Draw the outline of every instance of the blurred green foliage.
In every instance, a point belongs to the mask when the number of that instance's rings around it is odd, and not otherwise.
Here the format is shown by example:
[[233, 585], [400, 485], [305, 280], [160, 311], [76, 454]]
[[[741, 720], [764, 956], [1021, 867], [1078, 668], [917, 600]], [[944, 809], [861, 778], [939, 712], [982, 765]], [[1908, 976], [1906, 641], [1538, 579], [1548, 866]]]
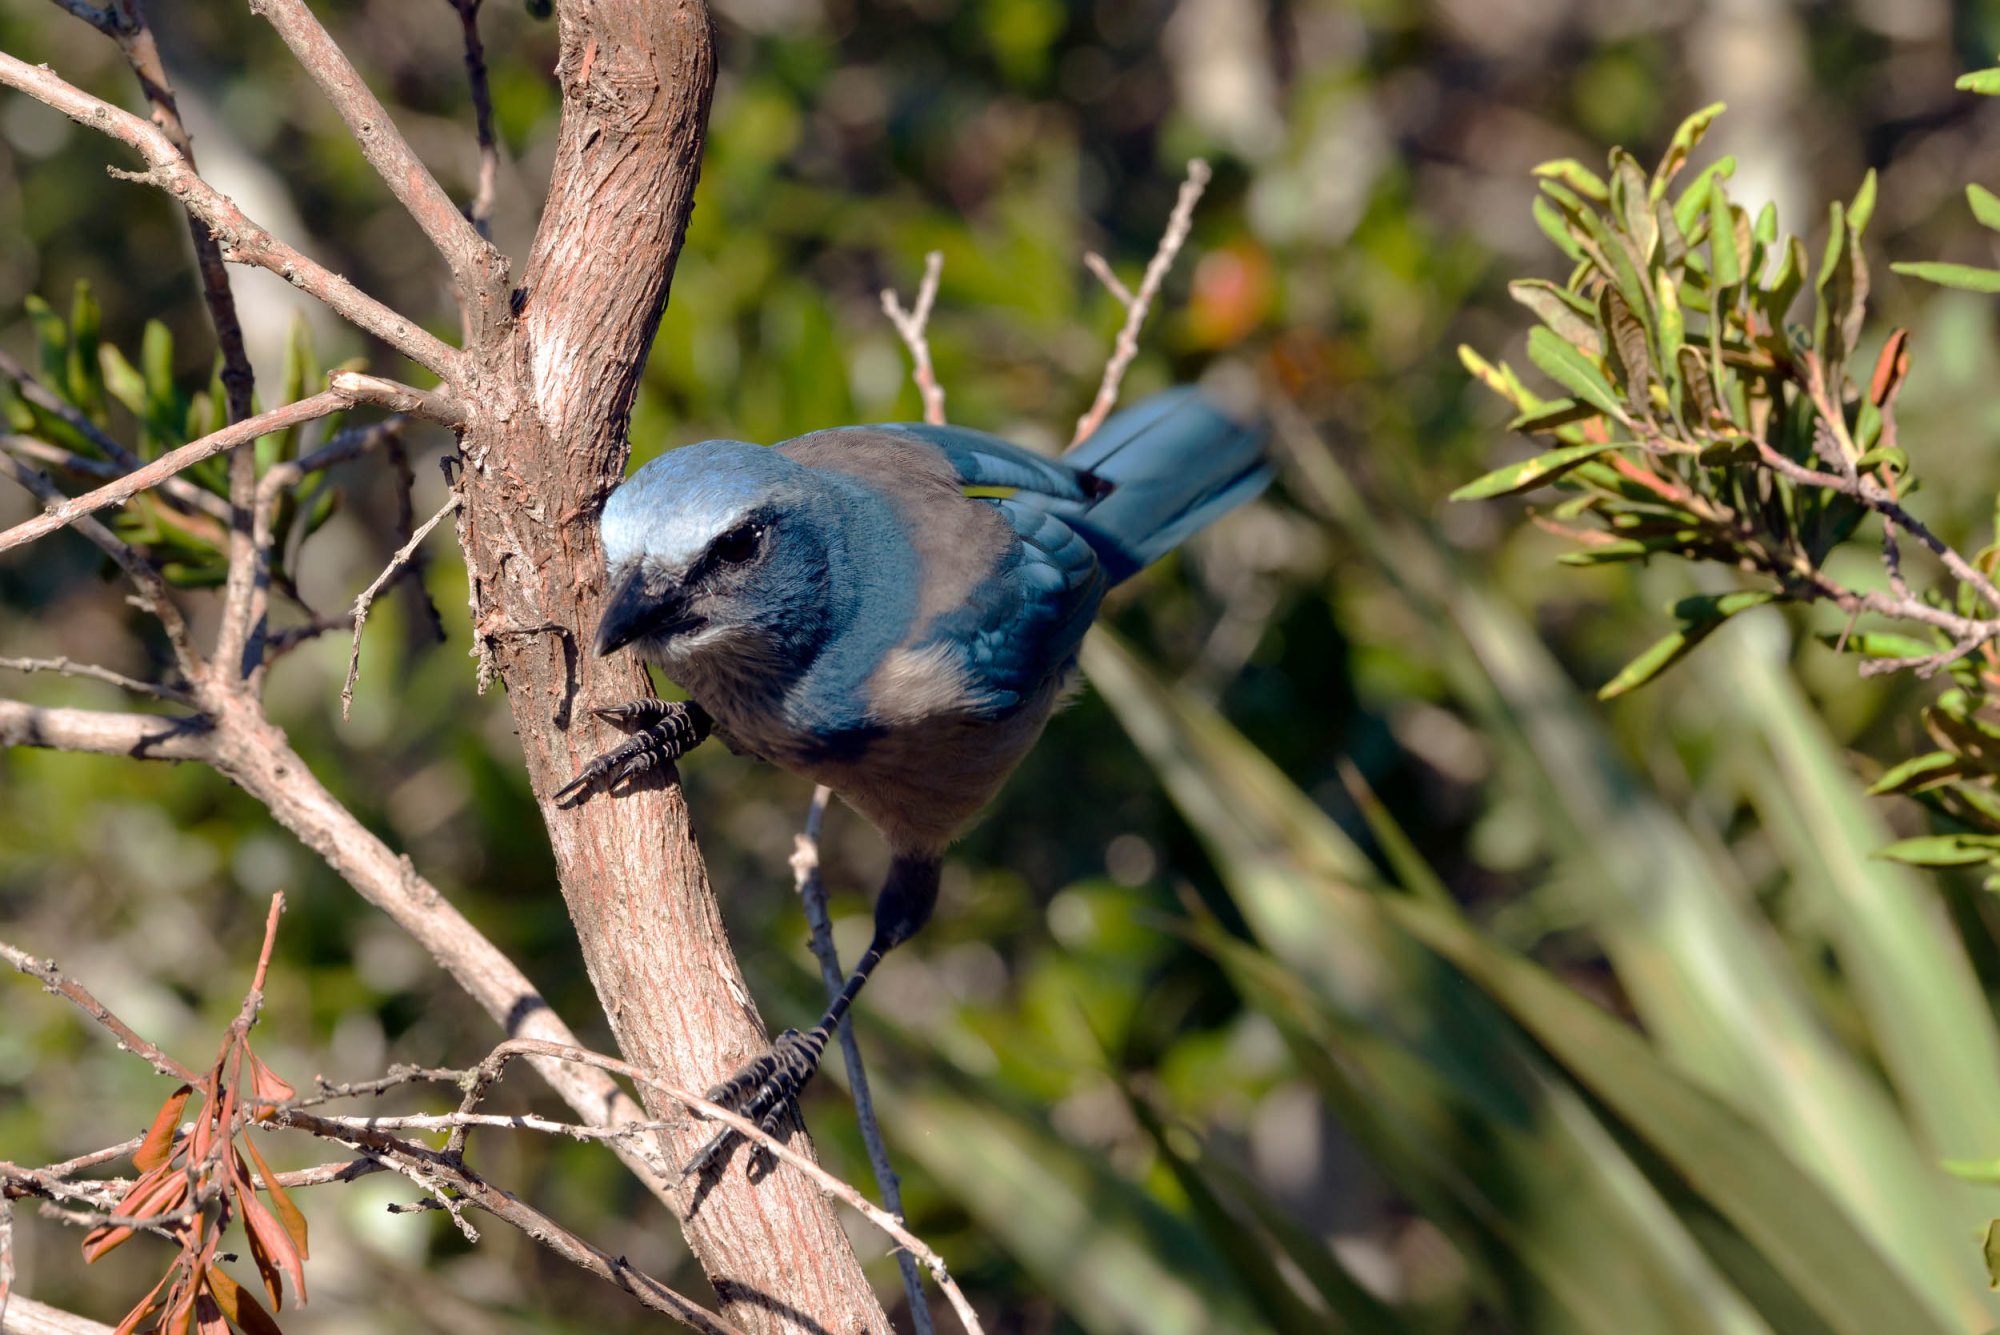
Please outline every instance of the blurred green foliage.
[[[1679, 670], [1608, 706], [1592, 698], [1658, 631], [1659, 604], [1724, 593], [1647, 562], [1551, 573], [1552, 538], [1443, 496], [1494, 465], [1505, 420], [1449, 349], [1513, 345], [1523, 325], [1504, 285], [1526, 271], [1563, 281], [1532, 215], [1530, 166], [1623, 143], [1652, 163], [1699, 104], [1729, 100], [1708, 150], [1738, 158], [1729, 198], [1806, 218], [1880, 169], [1870, 246], [1899, 256], [1991, 265], [1992, 243], [1957, 200], [1964, 180], [2000, 176], [2000, 132], [1952, 78], [2000, 45], [2000, 7], [1660, 8], [1641, 20], [1610, 0], [1542, 4], [732, 0], [718, 4], [724, 71], [696, 215], [632, 426], [637, 456], [716, 434], [759, 440], [919, 411], [877, 290], [913, 287], [927, 249], [947, 257], [931, 339], [953, 419], [1055, 445], [1088, 401], [1120, 311], [1078, 264], [1094, 248], [1130, 277], [1149, 254], [1188, 155], [1210, 157], [1218, 175], [1127, 389], [1133, 396], [1224, 362], [1268, 385], [1287, 469], [1280, 491], [1122, 594], [1089, 658], [1093, 681], [953, 858], [937, 922], [871, 987], [860, 1022], [914, 1225], [1003, 1331], [1927, 1330], [1995, 1324], [1977, 1242], [1991, 1199], [1938, 1164], [2000, 1159], [1996, 907], [1978, 888], [1869, 858], [1923, 813], [1869, 801], [1855, 776], [1911, 754], [1922, 683], [1871, 680], [1805, 639], [1836, 624], [1766, 607], [1735, 618]], [[19, 751], [0, 755], [0, 936], [61, 961], [145, 1033], [197, 1060], [234, 1010], [272, 888], [291, 896], [258, 1050], [293, 1081], [472, 1059], [492, 1033], [426, 958], [229, 785], [202, 769]], [[428, 579], [451, 640], [438, 648], [415, 595], [378, 602], [352, 722], [338, 722], [345, 643], [308, 644], [272, 673], [271, 710], [323, 780], [518, 959], [589, 1042], [604, 1044], [501, 702], [473, 694], [460, 563], [439, 546]], [[168, 201], [101, 174], [117, 152], [30, 103], [0, 99], [0, 343], [147, 454], [173, 444], [213, 411], [211, 347]], [[155, 6], [205, 169], [256, 217], [448, 337], [434, 260], [267, 29], [235, 6]], [[439, 1220], [383, 1213], [393, 1181], [310, 1192], [313, 1300], [288, 1331], [636, 1329], [629, 1301], [499, 1228], [471, 1248]], [[683, 767], [705, 852], [764, 1015], [778, 1026], [817, 1009], [818, 983], [784, 865], [806, 794], [787, 777], [715, 751]], [[1901, 429], [1915, 467], [1969, 483], [1922, 494], [1925, 518], [1954, 543], [1991, 522], [1994, 336], [1985, 302], [1876, 276], [1876, 309], [1915, 333]], [[0, 1022], [0, 1157], [47, 1162], [134, 1134], [160, 1100], [157, 1079], [20, 979]], [[316, 5], [450, 189], [467, 197], [476, 165], [450, 7], [355, 0]], [[152, 673], [162, 658], [89, 547], [64, 534], [0, 563], [0, 647]], [[473, 1162], [601, 1245], [698, 1290], [670, 1219], [595, 1147], [481, 1134]], [[512, 5], [484, 14], [503, 158], [497, 239], [525, 254], [555, 126], [553, 30]], [[396, 547], [397, 478], [370, 460], [330, 471], [292, 573], [307, 605], [341, 609]], [[158, 1271], [137, 1243], [85, 1274], [71, 1235], [16, 1212], [24, 1290], [111, 1319]], [[0, 46], [132, 106], [116, 48], [80, 23], [26, 1], [0, 10]], [[843, 947], [853, 955], [885, 854], [862, 823], [835, 812], [825, 853]], [[238, 278], [266, 402], [307, 362], [283, 285]], [[835, 1170], [867, 1178], [833, 1070], [807, 1115]], [[4, 688], [33, 701], [126, 707], [108, 686], [32, 676]], [[415, 375], [308, 311], [319, 356]], [[499, 1106], [547, 1102], [523, 1076]], [[419, 466], [417, 511], [442, 494]]]

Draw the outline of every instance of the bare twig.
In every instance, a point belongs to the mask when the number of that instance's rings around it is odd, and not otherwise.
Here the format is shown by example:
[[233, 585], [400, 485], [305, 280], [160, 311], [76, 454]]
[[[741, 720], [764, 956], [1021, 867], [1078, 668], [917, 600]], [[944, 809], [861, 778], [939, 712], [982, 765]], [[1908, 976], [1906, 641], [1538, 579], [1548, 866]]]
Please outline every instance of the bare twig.
[[332, 1141], [348, 1144], [419, 1184], [456, 1217], [456, 1204], [469, 1204], [509, 1223], [567, 1260], [630, 1293], [648, 1308], [668, 1314], [710, 1335], [741, 1335], [738, 1327], [652, 1277], [583, 1240], [519, 1198], [486, 1182], [476, 1173], [446, 1155], [377, 1130], [296, 1111], [282, 1111], [262, 1126], [291, 1126]]
[[27, 747], [164, 760], [208, 760], [212, 755], [210, 721], [202, 717], [177, 717], [62, 708], [44, 708], [9, 700], [0, 700], [0, 745]]
[[99, 680], [131, 692], [194, 707], [196, 703], [188, 693], [176, 687], [139, 680], [100, 666], [84, 663], [77, 663], [63, 656], [47, 659], [0, 657], [0, 668], [24, 673], [53, 672], [59, 675]]
[[880, 294], [883, 310], [909, 350], [912, 360], [912, 373], [923, 403], [925, 422], [935, 425], [945, 425], [945, 393], [935, 376], [926, 331], [939, 286], [943, 261], [942, 251], [930, 251], [925, 258], [925, 270], [912, 308], [905, 312], [894, 289], [885, 287]]
[[498, 159], [487, 70], [478, 25], [478, 15], [483, 0], [449, 0], [458, 15], [462, 25], [466, 67], [474, 111], [479, 157], [479, 166], [475, 195], [467, 210], [467, 217], [482, 238], [491, 240], [491, 216], [495, 200], [495, 184]]
[[339, 370], [328, 375], [328, 389], [347, 396], [351, 402], [373, 404], [394, 412], [422, 418], [455, 429], [465, 427], [468, 419], [464, 404], [456, 395], [444, 390], [426, 390], [393, 380], [353, 371]]
[[1193, 212], [1211, 177], [1208, 163], [1196, 158], [1189, 163], [1187, 176], [1153, 258], [1147, 266], [1136, 294], [1125, 289], [1101, 259], [1096, 265], [1087, 264], [1126, 309], [1126, 317], [1104, 371], [1099, 390], [1089, 410], [1079, 420], [1071, 445], [1078, 444], [1094, 433], [1115, 406], [1123, 377], [1139, 350], [1138, 335], [1157, 293], [1191, 231]]
[[338, 112], [369, 163], [447, 262], [462, 302], [471, 303], [497, 272], [504, 276], [505, 262], [474, 229], [405, 140], [388, 113], [303, 0], [252, 0], [251, 10], [269, 22]]
[[478, 1069], [482, 1079], [489, 1068], [496, 1073], [514, 1056], [539, 1056], [596, 1067], [652, 1089], [709, 1120], [718, 1122], [805, 1175], [823, 1191], [848, 1205], [917, 1258], [933, 1276], [970, 1335], [982, 1335], [983, 1327], [955, 1280], [951, 1279], [944, 1260], [904, 1226], [901, 1219], [873, 1204], [856, 1189], [753, 1122], [682, 1087], [658, 1079], [627, 1062], [588, 1050], [533, 1040], [513, 1039], [498, 1045]]
[[[818, 961], [829, 998], [839, 995], [846, 980], [833, 934], [819, 854], [820, 829], [833, 792], [826, 785], [816, 786], [801, 833], [796, 837], [791, 867], [808, 925], [811, 947]], [[837, 1031], [859, 1127], [885, 1209], [898, 1218], [903, 1216], [899, 1177], [888, 1157], [850, 1014], [843, 1015]], [[935, 1329], [914, 1255], [899, 1250], [897, 1258], [914, 1327], [919, 1335], [931, 1335]]]
[[65, 499], [50, 505], [44, 514], [0, 532], [0, 552], [37, 539], [98, 510], [121, 503], [205, 459], [246, 444], [266, 434], [342, 410], [351, 404], [345, 393], [327, 391], [234, 424], [162, 455], [159, 459], [79, 497]]
[[[105, 472], [91, 474], [107, 480], [142, 467], [143, 461], [67, 401], [53, 393], [8, 354], [0, 350], [0, 375], [14, 381], [23, 399], [64, 422], [103, 453], [111, 466]], [[198, 512], [226, 522], [231, 513], [228, 501], [181, 478], [170, 479], [161, 489], [173, 504], [189, 512]], [[90, 460], [77, 459], [77, 471], [89, 471]], [[66, 460], [59, 466], [72, 467]], [[44, 462], [58, 462], [45, 457]]]
[[[86, 515], [73, 523], [75, 530], [118, 563], [138, 590], [138, 602], [158, 620], [184, 679], [195, 682], [202, 672], [202, 658], [194, 645], [179, 607], [168, 594], [164, 581], [145, 559], [98, 520]], [[0, 474], [11, 477], [47, 506], [59, 505], [68, 499], [45, 474], [8, 455], [0, 454]]]
[[[201, 1079], [195, 1071], [169, 1056], [142, 1037], [79, 983], [63, 976], [53, 961], [35, 958], [13, 945], [0, 940], [0, 958], [19, 971], [41, 981], [45, 989], [73, 1003], [93, 1021], [113, 1035], [122, 1049], [129, 1050], [148, 1062], [156, 1072], [193, 1084]], [[0, 714], [0, 729], [4, 729], [4, 714]]]
[[352, 284], [273, 237], [195, 172], [164, 133], [149, 122], [79, 90], [49, 71], [0, 51], [0, 84], [23, 91], [84, 125], [110, 135], [138, 151], [148, 164], [147, 172], [133, 173], [112, 169], [113, 175], [157, 186], [178, 200], [215, 234], [225, 260], [267, 268], [448, 382], [458, 379], [462, 355], [424, 330], [419, 324], [360, 292]]
[[362, 634], [374, 598], [389, 580], [410, 560], [426, 536], [448, 515], [457, 510], [461, 502], [461, 496], [455, 492], [435, 514], [428, 519], [394, 555], [388, 565], [357, 598], [353, 607], [354, 630], [346, 678], [341, 695], [343, 720], [348, 717], [358, 675]]

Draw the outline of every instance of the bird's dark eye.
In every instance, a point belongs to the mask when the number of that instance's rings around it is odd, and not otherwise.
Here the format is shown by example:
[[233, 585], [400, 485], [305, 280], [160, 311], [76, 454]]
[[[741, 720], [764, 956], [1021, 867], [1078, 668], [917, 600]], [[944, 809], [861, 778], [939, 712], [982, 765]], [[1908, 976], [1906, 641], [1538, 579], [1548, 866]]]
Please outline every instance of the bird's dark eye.
[[716, 540], [711, 550], [715, 559], [722, 564], [741, 564], [750, 560], [757, 554], [764, 534], [764, 527], [759, 524], [745, 524], [726, 533]]

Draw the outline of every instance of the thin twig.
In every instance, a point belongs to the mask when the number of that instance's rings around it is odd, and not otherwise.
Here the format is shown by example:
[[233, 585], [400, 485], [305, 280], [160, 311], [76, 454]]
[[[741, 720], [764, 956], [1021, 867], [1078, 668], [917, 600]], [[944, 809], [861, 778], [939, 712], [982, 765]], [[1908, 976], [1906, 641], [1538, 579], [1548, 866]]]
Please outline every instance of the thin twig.
[[933, 425], [945, 425], [945, 392], [935, 376], [926, 330], [938, 290], [943, 262], [942, 251], [930, 251], [925, 258], [925, 271], [912, 309], [905, 311], [894, 289], [885, 287], [880, 294], [882, 308], [908, 349], [912, 359], [912, 373], [922, 401], [925, 421]]
[[1153, 258], [1147, 266], [1136, 294], [1127, 290], [1110, 273], [1108, 264], [1089, 265], [1090, 256], [1085, 262], [1126, 309], [1126, 317], [1104, 371], [1099, 390], [1089, 410], [1079, 419], [1071, 446], [1080, 443], [1096, 431], [1117, 402], [1122, 379], [1139, 350], [1138, 335], [1161, 286], [1191, 230], [1194, 210], [1212, 175], [1207, 162], [1196, 159], [1189, 162], [1187, 175]]
[[[67, 401], [52, 392], [13, 358], [0, 350], [0, 375], [15, 382], [22, 399], [61, 420], [102, 452], [112, 468], [98, 476], [105, 481], [144, 466], [142, 460]], [[173, 478], [161, 489], [171, 502], [186, 512], [205, 514], [224, 523], [231, 517], [227, 500], [182, 478]], [[77, 460], [81, 470], [89, 461]]]
[[168, 1055], [143, 1038], [79, 983], [62, 975], [53, 961], [35, 958], [12, 944], [0, 941], [0, 958], [21, 972], [42, 981], [45, 989], [73, 1003], [98, 1025], [112, 1034], [122, 1049], [131, 1051], [149, 1063], [156, 1072], [195, 1085], [200, 1079], [196, 1072]]
[[43, 537], [98, 510], [121, 503], [205, 459], [249, 443], [267, 434], [351, 407], [346, 394], [327, 391], [233, 424], [171, 451], [151, 463], [83, 495], [51, 504], [44, 514], [0, 532], [0, 552]]
[[680, 1086], [659, 1079], [623, 1060], [587, 1050], [538, 1040], [511, 1039], [497, 1046], [480, 1067], [499, 1067], [515, 1056], [539, 1056], [591, 1066], [623, 1077], [651, 1089], [711, 1121], [717, 1121], [805, 1175], [827, 1193], [844, 1202], [920, 1260], [942, 1289], [969, 1335], [984, 1335], [978, 1318], [940, 1256], [907, 1229], [899, 1218], [871, 1203], [858, 1190], [751, 1121]]
[[[0, 84], [21, 90], [84, 125], [107, 134], [138, 151], [148, 164], [146, 172], [134, 173], [111, 168], [112, 175], [153, 185], [167, 192], [203, 222], [216, 237], [226, 261], [260, 266], [286, 279], [346, 319], [449, 382], [457, 381], [464, 357], [410, 319], [357, 290], [350, 282], [276, 239], [191, 168], [166, 135], [150, 122], [83, 92], [46, 69], [0, 51]], [[452, 218], [471, 235], [471, 228], [452, 210]]]
[[449, 0], [460, 19], [463, 31], [465, 62], [473, 105], [479, 156], [479, 164], [475, 195], [467, 210], [467, 217], [481, 238], [491, 241], [491, 216], [494, 205], [498, 154], [493, 128], [493, 117], [486, 63], [478, 27], [478, 15], [483, 0]]
[[339, 114], [371, 166], [447, 262], [462, 301], [469, 304], [490, 278], [489, 261], [497, 261], [504, 272], [505, 263], [463, 216], [396, 127], [391, 117], [303, 0], [252, 0], [251, 11], [269, 22]]
[[[72, 523], [76, 531], [118, 563], [138, 590], [138, 602], [158, 620], [183, 678], [191, 683], [200, 679], [203, 661], [193, 642], [183, 616], [156, 570], [137, 551], [94, 518], [85, 515]], [[69, 500], [46, 474], [9, 455], [0, 454], [0, 475], [9, 476], [47, 506], [56, 506]]]
[[343, 720], [348, 718], [358, 675], [362, 635], [373, 600], [384, 586], [412, 556], [425, 537], [448, 515], [457, 510], [463, 498], [455, 492], [436, 513], [428, 519], [394, 555], [387, 566], [357, 598], [352, 611], [354, 630], [346, 678], [341, 695]]
[[131, 692], [194, 707], [197, 703], [186, 691], [167, 685], [142, 681], [97, 665], [74, 662], [63, 655], [48, 659], [0, 657], [0, 668], [24, 673], [53, 672], [59, 675], [99, 680]]
[[[846, 980], [833, 934], [820, 858], [820, 830], [833, 791], [821, 784], [815, 788], [801, 834], [796, 836], [791, 865], [809, 930], [809, 937], [830, 999], [840, 994]], [[903, 1214], [899, 1175], [894, 1171], [880, 1128], [850, 1013], [843, 1015], [837, 1031], [857, 1120], [884, 1207], [899, 1219]], [[899, 1250], [897, 1258], [914, 1327], [919, 1335], [932, 1335], [935, 1329], [914, 1255]]]

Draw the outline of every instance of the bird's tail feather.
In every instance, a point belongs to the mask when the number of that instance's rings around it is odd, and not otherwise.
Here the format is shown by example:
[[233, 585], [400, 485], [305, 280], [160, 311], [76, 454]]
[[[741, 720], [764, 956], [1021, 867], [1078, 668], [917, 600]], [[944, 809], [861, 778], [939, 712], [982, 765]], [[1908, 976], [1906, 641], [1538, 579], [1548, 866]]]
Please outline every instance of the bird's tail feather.
[[1200, 529], [1261, 492], [1273, 477], [1262, 426], [1235, 421], [1195, 387], [1182, 387], [1159, 393], [1109, 418], [1090, 437], [1062, 457], [1062, 461], [1112, 485], [1108, 494], [1090, 501], [1044, 502], [1093, 547], [1111, 583], [1118, 583], [1159, 558]]

